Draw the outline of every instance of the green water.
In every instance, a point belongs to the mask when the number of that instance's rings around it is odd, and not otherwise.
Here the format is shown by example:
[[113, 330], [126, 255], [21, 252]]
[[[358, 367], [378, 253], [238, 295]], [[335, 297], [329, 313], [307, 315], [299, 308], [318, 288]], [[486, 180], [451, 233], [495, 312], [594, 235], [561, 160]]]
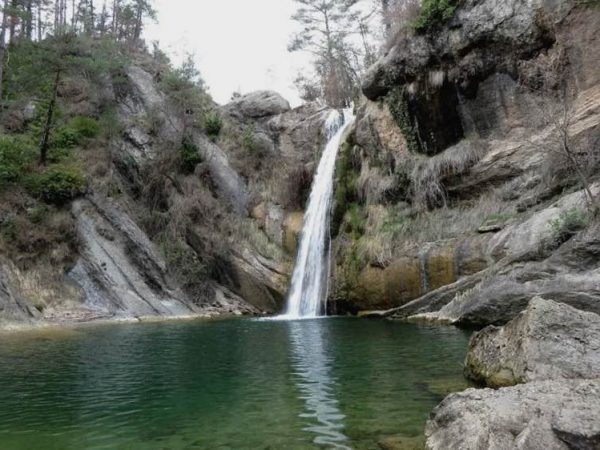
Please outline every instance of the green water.
[[460, 386], [463, 361], [468, 335], [456, 329], [351, 319], [328, 319], [294, 322], [242, 320], [93, 327], [58, 335], [43, 333], [0, 336], [0, 450], [161, 449], [290, 449], [335, 448], [374, 449], [381, 438], [392, 435], [420, 435], [429, 412], [441, 399], [442, 391], [447, 385]]

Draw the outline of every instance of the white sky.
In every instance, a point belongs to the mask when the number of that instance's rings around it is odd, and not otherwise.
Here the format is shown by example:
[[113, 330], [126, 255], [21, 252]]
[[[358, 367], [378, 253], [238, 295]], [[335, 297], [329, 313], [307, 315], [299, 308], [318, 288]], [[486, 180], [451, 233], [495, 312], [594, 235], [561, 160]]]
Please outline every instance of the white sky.
[[155, 0], [155, 7], [158, 12], [158, 22], [147, 24], [145, 36], [150, 41], [158, 40], [161, 47], [177, 65], [188, 52], [194, 54], [197, 65], [215, 101], [226, 104], [235, 90], [245, 93], [261, 89], [270, 89], [280, 92], [294, 107], [301, 103], [292, 82], [299, 69], [309, 65], [308, 55], [301, 53], [288, 54], [287, 45], [295, 26], [290, 17], [296, 8], [293, 0]]

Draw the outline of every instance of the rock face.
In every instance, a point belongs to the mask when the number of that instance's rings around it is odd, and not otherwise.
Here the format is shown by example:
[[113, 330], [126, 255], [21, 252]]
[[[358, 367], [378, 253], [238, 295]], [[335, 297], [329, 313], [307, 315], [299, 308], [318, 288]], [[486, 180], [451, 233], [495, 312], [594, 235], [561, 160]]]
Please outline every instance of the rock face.
[[364, 77], [362, 88], [367, 97], [374, 100], [386, 94], [393, 85], [410, 83], [417, 80], [425, 71], [439, 69], [439, 62], [431, 56], [441, 54], [449, 61], [459, 61], [448, 72], [448, 77], [457, 84], [470, 82], [471, 79], [484, 77], [496, 70], [500, 71], [520, 59], [552, 43], [552, 37], [541, 16], [550, 21], [559, 21], [566, 16], [572, 7], [571, 2], [557, 2], [546, 0], [538, 0], [526, 3], [516, 0], [505, 1], [491, 0], [470, 0], [463, 3], [456, 13], [450, 24], [441, 31], [433, 43], [424, 36], [417, 36], [398, 43], [389, 51], [387, 55], [372, 67]]
[[539, 381], [499, 390], [485, 389], [470, 389], [461, 393], [451, 395], [435, 408], [426, 427], [427, 449], [434, 450], [459, 449], [470, 450], [502, 450], [513, 449], [542, 450], [597, 449], [600, 445], [600, 380]]
[[126, 215], [113, 206], [100, 199], [93, 198], [74, 202], [73, 213], [77, 222], [78, 233], [82, 243], [81, 258], [70, 273], [70, 277], [81, 286], [84, 296], [84, 306], [102, 316], [108, 317], [179, 316], [193, 315], [198, 310], [184, 297], [183, 293], [175, 291], [169, 284], [166, 273], [166, 264], [142, 230]]
[[475, 381], [482, 382], [491, 387], [508, 386], [532, 381], [568, 378], [580, 378], [589, 379], [600, 378], [600, 315], [584, 312], [566, 305], [536, 297], [530, 301], [528, 308], [502, 328], [491, 326], [472, 336], [465, 364], [466, 375]]
[[468, 376], [489, 386], [496, 387], [525, 383], [496, 390], [488, 389], [470, 389], [458, 394], [452, 394], [434, 409], [426, 426], [427, 449], [459, 448], [464, 449], [600, 449], [600, 316], [537, 297], [531, 300], [527, 309], [502, 328], [491, 326], [472, 336], [465, 364], [465, 371]]
[[[569, 163], [556, 157], [556, 119], [561, 113], [559, 86], [568, 86], [572, 96], [564, 100], [569, 110], [569, 140], [584, 153], [593, 152], [600, 133], [600, 75], [592, 67], [600, 56], [600, 43], [594, 35], [600, 24], [597, 10], [569, 0], [507, 1], [475, 0], [458, 3], [453, 18], [430, 32], [399, 34], [390, 50], [368, 72], [362, 85], [366, 98], [359, 103], [348, 163], [340, 192], [346, 191], [346, 200], [355, 210], [347, 216], [360, 226], [358, 231], [342, 232], [353, 225], [347, 219], [341, 227], [332, 292], [347, 291], [337, 311], [388, 310], [398, 319], [412, 316], [477, 327], [505, 323], [525, 308], [529, 299], [538, 293], [589, 311], [599, 311], [597, 265], [589, 261], [578, 267], [561, 262], [575, 249], [570, 242], [552, 248], [553, 226], [572, 211], [583, 214], [587, 208], [578, 179]], [[354, 263], [350, 278], [358, 282], [349, 283], [346, 274]], [[596, 164], [589, 171], [598, 174]]]
[[273, 91], [257, 91], [242, 96], [227, 105], [227, 109], [243, 116], [254, 118], [259, 118], [277, 115], [291, 110], [289, 103], [279, 94]]

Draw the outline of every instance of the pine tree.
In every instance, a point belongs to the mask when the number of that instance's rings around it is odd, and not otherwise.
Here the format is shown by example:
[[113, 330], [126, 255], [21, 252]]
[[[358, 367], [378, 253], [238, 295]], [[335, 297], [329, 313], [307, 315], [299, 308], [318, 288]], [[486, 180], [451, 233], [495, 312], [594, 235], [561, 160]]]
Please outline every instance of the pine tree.
[[351, 9], [354, 3], [346, 0], [293, 0], [300, 5], [292, 19], [302, 26], [302, 30], [294, 36], [288, 47], [288, 51], [306, 51], [313, 55], [315, 68], [321, 84], [324, 99], [330, 106], [339, 107], [348, 105], [352, 100], [358, 80], [358, 75], [356, 66], [353, 56], [356, 52], [349, 38], [354, 33], [354, 26], [357, 16]]

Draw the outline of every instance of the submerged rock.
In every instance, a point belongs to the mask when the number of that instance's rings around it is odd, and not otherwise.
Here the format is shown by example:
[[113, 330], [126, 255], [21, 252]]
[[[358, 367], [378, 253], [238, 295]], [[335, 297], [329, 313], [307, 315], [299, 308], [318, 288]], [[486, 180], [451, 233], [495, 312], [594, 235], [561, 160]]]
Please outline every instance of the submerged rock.
[[565, 378], [600, 378], [600, 318], [597, 314], [580, 311], [570, 306], [537, 297], [531, 300], [527, 309], [502, 328], [491, 326], [474, 335], [471, 340], [465, 363], [465, 372], [468, 377], [492, 387], [498, 387], [538, 380]]
[[458, 449], [465, 450], [500, 450], [515, 449], [542, 450], [597, 449], [600, 445], [600, 379], [590, 380], [561, 380], [541, 381], [497, 390], [487, 389], [469, 389], [461, 393], [451, 395], [433, 410], [426, 427], [427, 449], [434, 450]]

